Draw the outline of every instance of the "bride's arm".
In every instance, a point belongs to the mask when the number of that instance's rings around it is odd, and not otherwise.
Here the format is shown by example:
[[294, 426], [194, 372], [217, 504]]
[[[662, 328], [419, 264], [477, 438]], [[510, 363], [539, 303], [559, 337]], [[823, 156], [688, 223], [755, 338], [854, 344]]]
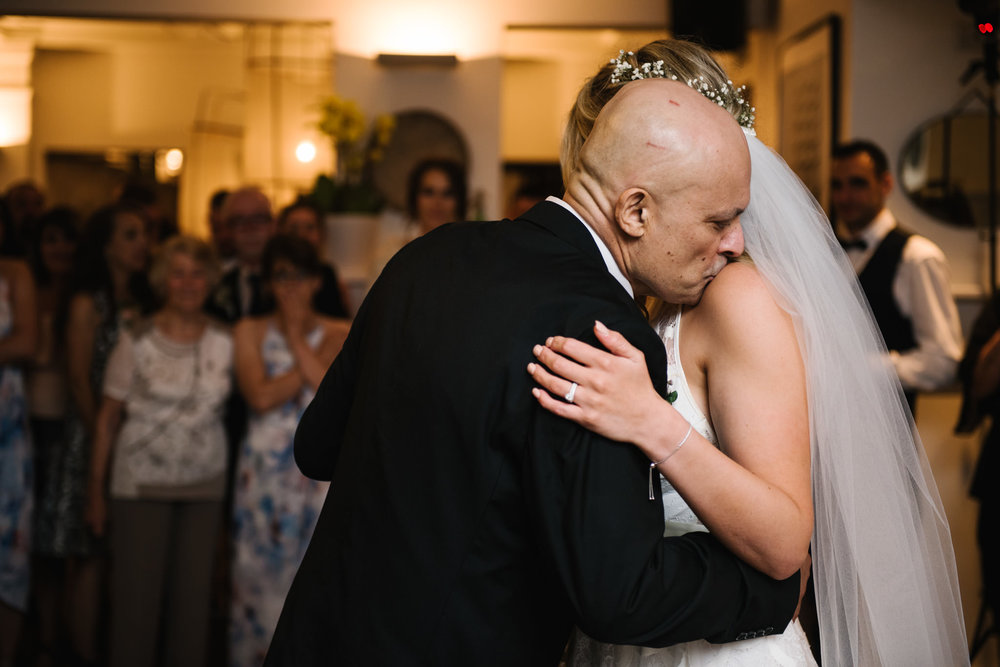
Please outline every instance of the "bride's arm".
[[[789, 577], [805, 561], [812, 528], [808, 422], [803, 368], [790, 318], [775, 303], [752, 267], [734, 265], [721, 272], [691, 316], [685, 317], [683, 337], [693, 337], [704, 354], [710, 414], [725, 454], [695, 432], [679, 450], [675, 448], [687, 430], [687, 423], [651, 386], [640, 354], [617, 334], [596, 329], [599, 340], [616, 355], [604, 353], [572, 339], [550, 338], [549, 348], [537, 348], [539, 359], [561, 376], [580, 383], [571, 405], [536, 389], [536, 396], [544, 407], [614, 439], [636, 443], [653, 462], [672, 456], [658, 467], [712, 532], [747, 563], [775, 578]], [[570, 382], [547, 375], [538, 364], [531, 371], [541, 385], [558, 396], [566, 395]], [[580, 360], [582, 367], [558, 356], [554, 350]]]

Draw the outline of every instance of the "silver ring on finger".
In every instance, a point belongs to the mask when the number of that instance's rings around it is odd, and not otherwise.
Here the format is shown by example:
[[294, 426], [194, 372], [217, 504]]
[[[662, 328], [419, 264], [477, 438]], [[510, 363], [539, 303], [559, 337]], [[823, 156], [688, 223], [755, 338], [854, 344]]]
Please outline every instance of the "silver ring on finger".
[[572, 382], [569, 390], [564, 397], [568, 403], [573, 403], [575, 395], [578, 385], [576, 382]]

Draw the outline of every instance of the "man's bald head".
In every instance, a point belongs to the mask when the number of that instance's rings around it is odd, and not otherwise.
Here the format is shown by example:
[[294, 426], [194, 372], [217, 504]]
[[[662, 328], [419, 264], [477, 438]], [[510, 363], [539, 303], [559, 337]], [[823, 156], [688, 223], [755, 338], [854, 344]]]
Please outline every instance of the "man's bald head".
[[653, 294], [673, 303], [696, 303], [708, 281], [720, 270], [729, 257], [739, 255], [744, 247], [737, 219], [749, 199], [749, 154], [744, 133], [729, 113], [683, 83], [665, 79], [645, 79], [626, 84], [602, 110], [580, 152], [580, 168], [571, 177], [566, 196], [611, 249], [626, 276], [640, 294]]
[[609, 186], [625, 188], [635, 186], [656, 190], [657, 186], [680, 187], [693, 180], [691, 169], [711, 168], [718, 160], [749, 160], [745, 138], [741, 130], [730, 114], [686, 84], [666, 79], [647, 79], [633, 82], [623, 88], [603, 109], [581, 151], [581, 167]]

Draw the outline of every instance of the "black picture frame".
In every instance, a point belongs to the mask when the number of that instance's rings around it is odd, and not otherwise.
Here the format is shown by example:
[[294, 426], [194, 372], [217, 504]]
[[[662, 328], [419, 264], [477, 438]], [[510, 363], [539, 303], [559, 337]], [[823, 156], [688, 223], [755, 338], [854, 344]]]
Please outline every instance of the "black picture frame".
[[839, 139], [840, 111], [840, 63], [841, 17], [832, 13], [786, 40], [779, 46], [779, 97], [780, 103], [779, 152], [822, 205], [828, 205], [829, 199], [831, 154]]

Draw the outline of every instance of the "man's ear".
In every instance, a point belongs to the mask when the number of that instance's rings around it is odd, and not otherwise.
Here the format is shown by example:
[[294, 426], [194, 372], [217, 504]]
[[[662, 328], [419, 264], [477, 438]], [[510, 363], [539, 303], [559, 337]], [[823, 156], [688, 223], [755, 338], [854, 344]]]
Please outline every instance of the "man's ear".
[[886, 170], [886, 171], [881, 178], [880, 186], [881, 186], [883, 197], [887, 197], [891, 191], [894, 184], [894, 180], [892, 174], [890, 170]]
[[625, 234], [630, 237], [638, 238], [644, 235], [646, 229], [647, 217], [646, 205], [649, 203], [648, 194], [641, 188], [632, 187], [622, 192], [617, 199], [615, 207], [615, 221]]

